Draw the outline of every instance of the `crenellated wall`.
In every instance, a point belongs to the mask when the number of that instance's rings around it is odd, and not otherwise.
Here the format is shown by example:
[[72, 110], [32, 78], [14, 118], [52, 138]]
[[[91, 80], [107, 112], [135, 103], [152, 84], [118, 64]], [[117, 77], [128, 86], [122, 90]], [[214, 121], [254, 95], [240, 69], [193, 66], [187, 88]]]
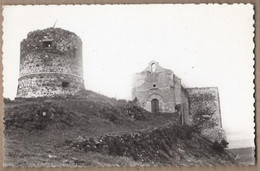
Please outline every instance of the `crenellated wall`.
[[20, 76], [18, 82], [17, 97], [28, 97], [51, 96], [70, 94], [71, 95], [83, 88], [84, 88], [83, 74], [82, 57], [82, 42], [80, 38], [75, 34], [71, 32], [58, 28], [49, 28], [42, 30], [38, 30], [28, 33], [27, 38], [21, 42], [20, 63]]

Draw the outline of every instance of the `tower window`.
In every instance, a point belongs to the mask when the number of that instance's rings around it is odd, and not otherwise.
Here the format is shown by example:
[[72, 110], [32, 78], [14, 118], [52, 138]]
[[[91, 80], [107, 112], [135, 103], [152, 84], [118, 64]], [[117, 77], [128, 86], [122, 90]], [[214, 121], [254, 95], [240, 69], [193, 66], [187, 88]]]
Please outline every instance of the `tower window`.
[[156, 84], [153, 84], [153, 87], [156, 87]]
[[65, 88], [69, 86], [69, 82], [62, 82], [62, 87]]
[[51, 48], [52, 46], [52, 41], [45, 41], [41, 42], [43, 43], [43, 48]]

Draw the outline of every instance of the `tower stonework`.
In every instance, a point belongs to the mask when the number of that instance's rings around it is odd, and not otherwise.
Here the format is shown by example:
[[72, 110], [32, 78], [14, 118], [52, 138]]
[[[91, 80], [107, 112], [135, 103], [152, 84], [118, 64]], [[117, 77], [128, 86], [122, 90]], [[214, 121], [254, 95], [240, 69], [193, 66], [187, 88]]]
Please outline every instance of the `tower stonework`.
[[17, 96], [26, 98], [47, 96], [72, 95], [84, 88], [82, 59], [82, 41], [77, 35], [69, 31], [64, 30], [60, 28], [48, 28], [43, 30], [38, 30], [28, 33], [27, 38], [23, 40], [20, 45], [20, 72], [18, 81]]

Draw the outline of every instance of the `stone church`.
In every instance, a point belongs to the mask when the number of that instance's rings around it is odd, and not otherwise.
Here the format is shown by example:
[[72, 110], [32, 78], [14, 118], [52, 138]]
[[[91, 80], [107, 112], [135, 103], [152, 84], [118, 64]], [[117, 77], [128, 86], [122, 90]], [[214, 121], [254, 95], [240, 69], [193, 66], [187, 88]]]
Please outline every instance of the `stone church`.
[[222, 127], [221, 120], [221, 116], [218, 87], [189, 88], [187, 88], [181, 83], [181, 79], [175, 75], [173, 71], [162, 67], [155, 61], [151, 61], [147, 67], [140, 73], [136, 73], [134, 78], [132, 92], [132, 98], [138, 100], [140, 106], [148, 111], [155, 113], [177, 113], [181, 114], [182, 119], [182, 123], [190, 124], [196, 111], [202, 106], [207, 106], [211, 108], [214, 112], [214, 113], [212, 118], [218, 127]]

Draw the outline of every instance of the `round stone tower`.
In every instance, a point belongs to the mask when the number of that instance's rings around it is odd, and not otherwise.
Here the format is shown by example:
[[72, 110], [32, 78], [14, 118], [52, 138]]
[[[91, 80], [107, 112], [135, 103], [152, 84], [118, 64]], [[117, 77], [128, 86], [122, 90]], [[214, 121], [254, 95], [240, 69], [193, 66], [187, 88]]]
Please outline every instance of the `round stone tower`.
[[53, 96], [68, 95], [72, 95], [84, 88], [82, 58], [82, 41], [76, 34], [59, 28], [49, 28], [42, 30], [38, 30], [28, 33], [27, 38], [23, 40], [20, 45], [20, 73], [18, 81], [17, 97], [23, 97], [27, 98], [32, 97]]

